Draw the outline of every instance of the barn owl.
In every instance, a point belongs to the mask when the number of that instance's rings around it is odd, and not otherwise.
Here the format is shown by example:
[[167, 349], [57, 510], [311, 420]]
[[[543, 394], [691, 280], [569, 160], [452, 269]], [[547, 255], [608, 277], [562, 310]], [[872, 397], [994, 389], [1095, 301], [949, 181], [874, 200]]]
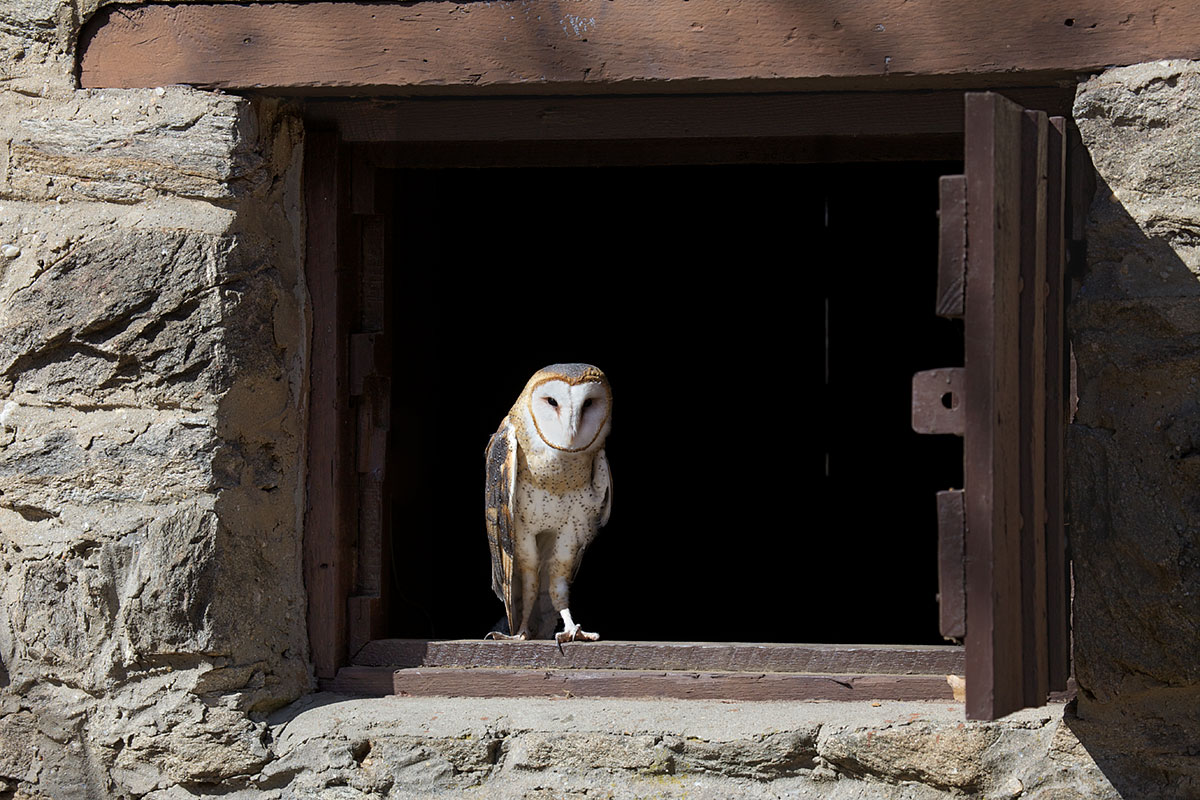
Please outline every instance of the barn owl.
[[[606, 376], [596, 367], [584, 364], [556, 364], [535, 372], [489, 442], [486, 452], [486, 525], [491, 552], [493, 589], [505, 605], [508, 631], [489, 634], [494, 639], [554, 638], [558, 641], [598, 641], [599, 635], [581, 630], [569, 611], [568, 592], [585, 548], [610, 517], [613, 487], [603, 444], [610, 430], [612, 397]], [[554, 635], [559, 615], [565, 628]]]

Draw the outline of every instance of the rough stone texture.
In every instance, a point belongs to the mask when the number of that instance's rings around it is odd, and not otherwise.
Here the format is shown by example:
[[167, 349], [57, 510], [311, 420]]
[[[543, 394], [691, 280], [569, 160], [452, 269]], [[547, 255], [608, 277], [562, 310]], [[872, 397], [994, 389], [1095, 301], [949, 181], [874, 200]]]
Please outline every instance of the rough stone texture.
[[0, 797], [136, 797], [165, 787], [233, 780], [260, 771], [270, 758], [262, 716], [310, 689], [300, 563], [305, 339], [299, 120], [284, 106], [177, 88], [90, 92], [73, 90], [73, 50], [84, 8], [64, 2], [0, 2]]
[[1200, 491], [1200, 278], [1200, 67], [1173, 62], [1113, 70], [1082, 85], [1075, 114], [1101, 178], [1089, 228], [1090, 268], [1074, 296], [1070, 322], [1078, 360], [1080, 407], [1069, 445], [1079, 710], [1026, 711], [992, 724], [964, 723], [961, 705], [884, 703], [880, 705], [554, 700], [351, 699], [312, 694], [308, 668], [301, 571], [306, 302], [301, 272], [300, 123], [286, 105], [188, 90], [77, 91], [72, 77], [75, 40], [95, 1], [0, 0], [0, 798], [401, 798], [431, 797], [948, 798], [1194, 798], [1200, 796]]
[[1070, 434], [1071, 539], [1075, 582], [1075, 668], [1081, 692], [1079, 731], [1100, 762], [1109, 765], [1129, 792], [1156, 785], [1159, 796], [1200, 796], [1200, 596], [1200, 137], [1200, 64], [1164, 62], [1112, 70], [1081, 85], [1073, 112], [1098, 173], [1098, 187], [1088, 223], [1088, 269], [1073, 298], [1070, 322], [1078, 366], [1079, 410]]
[[[934, 800], [963, 796], [993, 799], [1023, 797], [1116, 799], [1118, 794], [1073, 736], [1060, 706], [1016, 714], [996, 724], [963, 723], [961, 706], [918, 702], [871, 705], [844, 703], [739, 703], [564, 699], [496, 700], [429, 698], [354, 700], [334, 695], [313, 695], [271, 716], [268, 735], [275, 760], [258, 775], [240, 784], [233, 797], [269, 800], [300, 797], [375, 798], [675, 798], [884, 798]], [[173, 800], [211, 796], [208, 789], [190, 786], [150, 793], [145, 800]]]

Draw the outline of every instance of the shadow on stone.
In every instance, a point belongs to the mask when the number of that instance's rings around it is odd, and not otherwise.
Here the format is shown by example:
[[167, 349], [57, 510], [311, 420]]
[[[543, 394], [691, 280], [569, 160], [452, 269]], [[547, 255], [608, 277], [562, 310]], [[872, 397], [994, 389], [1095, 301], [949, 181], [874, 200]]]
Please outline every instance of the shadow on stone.
[[1195, 798], [1200, 792], [1200, 665], [1196, 627], [1200, 614], [1200, 496], [1195, 487], [1200, 484], [1200, 282], [1179, 254], [1192, 251], [1200, 240], [1194, 221], [1159, 198], [1141, 197], [1129, 211], [1117, 192], [1101, 179], [1089, 214], [1088, 269], [1071, 297], [1068, 320], [1078, 381], [1078, 412], [1068, 432], [1069, 531], [1074, 581], [1073, 619], [1074, 667], [1079, 687], [1078, 707], [1065, 718], [1069, 728], [1123, 798]]

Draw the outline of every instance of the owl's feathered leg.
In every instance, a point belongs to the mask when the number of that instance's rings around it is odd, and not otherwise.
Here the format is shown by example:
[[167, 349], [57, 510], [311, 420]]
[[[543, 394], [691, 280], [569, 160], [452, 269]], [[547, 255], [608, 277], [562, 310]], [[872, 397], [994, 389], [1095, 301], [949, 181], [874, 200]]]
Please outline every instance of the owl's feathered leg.
[[600, 638], [598, 634], [584, 631], [573, 619], [569, 607], [569, 592], [567, 576], [571, 574], [572, 570], [568, 561], [559, 561], [554, 567], [550, 581], [549, 592], [554, 608], [559, 611], [564, 623], [564, 630], [556, 634], [555, 639], [560, 644], [565, 641], [596, 641]]
[[528, 536], [517, 540], [519, 575], [513, 577], [521, 582], [520, 611], [519, 626], [515, 634], [510, 632], [492, 631], [485, 638], [500, 640], [514, 640], [523, 641], [532, 638], [530, 626], [531, 617], [537, 603], [539, 581], [537, 552], [534, 537]]
[[515, 538], [515, 544], [518, 575], [514, 575], [514, 580], [521, 580], [520, 611], [519, 626], [515, 634], [495, 632], [489, 633], [488, 638], [507, 640], [527, 640], [531, 638], [530, 620], [537, 603], [539, 581], [538, 568], [539, 562], [536, 537], [529, 532]]

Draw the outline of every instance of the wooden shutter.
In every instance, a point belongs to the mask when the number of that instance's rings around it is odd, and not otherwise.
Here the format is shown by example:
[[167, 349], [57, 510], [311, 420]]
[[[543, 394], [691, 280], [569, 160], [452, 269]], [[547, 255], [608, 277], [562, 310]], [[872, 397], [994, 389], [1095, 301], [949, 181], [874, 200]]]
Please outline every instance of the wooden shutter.
[[913, 423], [917, 432], [964, 435], [964, 489], [938, 493], [941, 619], [943, 635], [966, 640], [966, 715], [972, 719], [993, 719], [1024, 707], [1045, 704], [1048, 691], [1064, 689], [1068, 671], [1068, 610], [1062, 481], [1064, 420], [1062, 304], [1065, 179], [1064, 119], [1025, 109], [994, 93], [971, 93], [966, 96], [965, 175], [943, 177], [937, 314], [964, 318], [965, 367], [933, 370], [913, 376]]
[[389, 356], [383, 331], [388, 317], [383, 281], [391, 247], [385, 230], [389, 209], [383, 206], [391, 190], [359, 148], [344, 142], [336, 131], [311, 130], [306, 133], [304, 178], [307, 219], [306, 278], [312, 303], [307, 492], [304, 547], [305, 581], [308, 597], [308, 631], [314, 671], [319, 681], [331, 681], [357, 650], [383, 633], [386, 587], [381, 568], [390, 546], [386, 536], [385, 472], [390, 412]]

